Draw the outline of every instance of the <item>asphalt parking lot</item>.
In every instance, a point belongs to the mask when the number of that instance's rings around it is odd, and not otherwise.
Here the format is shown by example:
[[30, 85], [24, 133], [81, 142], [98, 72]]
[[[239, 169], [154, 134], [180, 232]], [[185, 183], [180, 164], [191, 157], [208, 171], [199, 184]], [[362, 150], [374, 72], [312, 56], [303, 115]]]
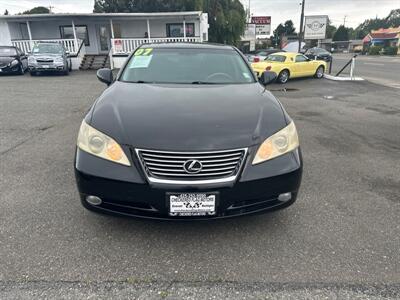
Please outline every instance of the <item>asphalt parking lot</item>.
[[365, 82], [340, 82], [310, 79], [294, 80], [283, 86], [274, 84], [269, 87], [282, 102], [296, 123], [302, 143], [305, 166], [301, 191], [297, 202], [286, 210], [263, 215], [210, 222], [169, 223], [112, 217], [88, 212], [81, 206], [74, 182], [73, 163], [76, 136], [82, 117], [105, 86], [96, 80], [95, 72], [74, 72], [69, 76], [1, 76], [0, 81], [0, 298], [95, 298], [102, 297], [152, 299], [188, 297], [199, 298], [309, 299], [313, 297], [341, 299], [400, 298], [400, 90]]

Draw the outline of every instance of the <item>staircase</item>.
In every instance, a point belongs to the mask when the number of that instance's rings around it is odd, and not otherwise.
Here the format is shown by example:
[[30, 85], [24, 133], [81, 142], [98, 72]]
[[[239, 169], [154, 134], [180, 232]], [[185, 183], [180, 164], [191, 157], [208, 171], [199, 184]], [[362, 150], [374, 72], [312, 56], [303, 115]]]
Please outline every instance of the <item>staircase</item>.
[[90, 55], [88, 54], [83, 57], [79, 70], [97, 70], [103, 68], [110, 68], [110, 64], [109, 57], [108, 55]]

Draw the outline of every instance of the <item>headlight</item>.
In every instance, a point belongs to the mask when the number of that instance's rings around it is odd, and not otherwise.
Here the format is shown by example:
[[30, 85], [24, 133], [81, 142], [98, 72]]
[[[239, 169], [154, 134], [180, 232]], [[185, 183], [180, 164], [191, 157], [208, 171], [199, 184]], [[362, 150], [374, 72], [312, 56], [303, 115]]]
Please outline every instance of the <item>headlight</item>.
[[265, 161], [270, 160], [294, 150], [299, 147], [299, 140], [296, 128], [294, 122], [291, 122], [290, 124], [278, 132], [268, 138], [263, 142], [259, 148], [253, 161], [253, 165], [261, 163]]
[[131, 165], [127, 157], [119, 144], [113, 139], [102, 133], [94, 128], [90, 126], [84, 121], [83, 121], [80, 128], [77, 141], [77, 146], [82, 150], [93, 155], [100, 157], [104, 159], [128, 166]]
[[57, 57], [57, 59], [56, 57], [54, 61], [57, 63], [63, 63], [64, 61], [65, 60], [61, 57]]
[[36, 59], [32, 56], [29, 56], [28, 59], [28, 63], [36, 63]]
[[10, 66], [14, 66], [18, 64], [20, 62], [18, 60], [14, 60], [10, 62]]

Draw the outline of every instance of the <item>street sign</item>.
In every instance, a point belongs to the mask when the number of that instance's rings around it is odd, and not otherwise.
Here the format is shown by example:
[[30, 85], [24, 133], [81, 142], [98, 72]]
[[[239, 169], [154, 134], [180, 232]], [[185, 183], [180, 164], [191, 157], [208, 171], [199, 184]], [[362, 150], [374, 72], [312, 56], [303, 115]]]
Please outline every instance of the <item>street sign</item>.
[[328, 16], [306, 16], [305, 19], [305, 26], [304, 39], [325, 39], [326, 37], [326, 32], [328, 21]]
[[256, 26], [255, 24], [251, 24], [247, 23], [245, 29], [243, 38], [244, 40], [248, 40], [255, 39], [256, 37]]
[[251, 19], [251, 23], [256, 25], [256, 35], [270, 35], [271, 29], [271, 17], [269, 16], [253, 16]]

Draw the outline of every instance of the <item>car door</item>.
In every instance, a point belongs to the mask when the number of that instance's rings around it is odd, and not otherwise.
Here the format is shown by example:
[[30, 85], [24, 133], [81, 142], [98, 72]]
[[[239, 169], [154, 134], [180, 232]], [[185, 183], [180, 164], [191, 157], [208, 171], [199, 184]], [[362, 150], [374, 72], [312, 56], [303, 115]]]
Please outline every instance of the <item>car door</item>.
[[294, 69], [294, 73], [295, 77], [300, 77], [309, 76], [309, 74], [311, 70], [311, 64], [309, 59], [305, 56], [301, 54], [297, 54], [295, 58]]

